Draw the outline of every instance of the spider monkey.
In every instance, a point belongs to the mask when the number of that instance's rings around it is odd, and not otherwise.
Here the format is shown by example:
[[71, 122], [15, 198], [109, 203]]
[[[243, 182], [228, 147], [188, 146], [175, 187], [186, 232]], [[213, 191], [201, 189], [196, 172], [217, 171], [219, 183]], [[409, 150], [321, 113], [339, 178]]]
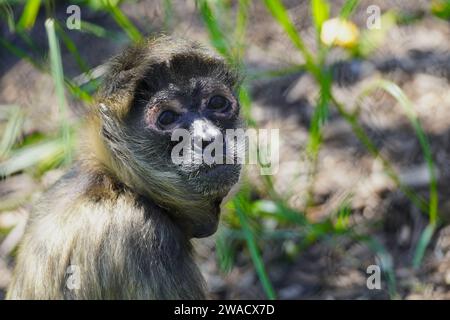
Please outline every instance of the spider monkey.
[[173, 163], [170, 151], [174, 144], [171, 138], [174, 130], [181, 128], [212, 142], [228, 129], [243, 128], [243, 123], [236, 94], [240, 79], [238, 72], [224, 61], [195, 42], [169, 37], [161, 37], [146, 40], [125, 50], [110, 61], [103, 83], [87, 116], [84, 135], [77, 160], [72, 168], [48, 190], [32, 211], [20, 247], [13, 278], [7, 294], [8, 299], [202, 299], [206, 297], [204, 280], [194, 261], [190, 239], [209, 236], [216, 231], [222, 202], [240, 178], [241, 164], [215, 164], [193, 163], [181, 165]]

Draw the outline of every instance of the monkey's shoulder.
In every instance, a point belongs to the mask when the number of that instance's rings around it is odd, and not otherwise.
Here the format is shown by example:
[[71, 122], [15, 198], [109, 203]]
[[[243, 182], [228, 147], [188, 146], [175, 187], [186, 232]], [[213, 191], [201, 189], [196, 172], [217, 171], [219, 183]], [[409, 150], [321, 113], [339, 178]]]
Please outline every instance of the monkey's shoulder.
[[48, 190], [34, 207], [29, 221], [29, 225], [52, 225], [62, 229], [77, 230], [81, 233], [88, 232], [91, 227], [109, 234], [113, 228], [128, 228], [129, 234], [143, 234], [154, 233], [152, 240], [161, 237], [165, 237], [164, 233], [169, 233], [181, 237], [180, 233], [175, 224], [172, 223], [169, 216], [165, 210], [147, 199], [137, 194], [118, 181], [106, 174], [100, 172], [90, 173], [80, 170], [80, 166], [75, 166]]
[[[32, 276], [45, 283], [52, 283], [42, 292], [33, 291], [32, 296], [67, 298], [145, 298], [166, 297], [185, 298], [202, 297], [202, 279], [191, 257], [191, 249], [189, 241], [163, 210], [147, 199], [140, 197], [123, 187], [113, 186], [107, 177], [87, 177], [75, 168], [69, 172], [50, 188], [41, 201], [36, 206], [24, 236], [20, 250], [17, 269], [22, 270], [32, 263], [37, 266]], [[68, 268], [79, 270], [83, 276], [80, 291], [69, 291], [65, 289]], [[27, 273], [23, 272], [17, 274], [13, 287], [21, 288], [34, 285], [35, 280], [23, 276]], [[172, 283], [182, 283], [184, 278], [192, 278], [196, 281], [174, 288], [170, 285], [161, 284], [157, 286], [153, 286], [161, 275]], [[11, 297], [22, 295], [12, 290]], [[106, 196], [99, 190], [107, 187]], [[92, 289], [91, 283], [99, 284], [97, 288]], [[56, 270], [51, 275], [45, 270]]]

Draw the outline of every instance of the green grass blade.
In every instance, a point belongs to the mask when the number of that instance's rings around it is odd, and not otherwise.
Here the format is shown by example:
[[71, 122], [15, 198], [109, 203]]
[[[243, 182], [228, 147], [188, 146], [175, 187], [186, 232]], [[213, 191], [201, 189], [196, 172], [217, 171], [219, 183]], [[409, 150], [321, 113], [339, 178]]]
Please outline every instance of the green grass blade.
[[314, 63], [314, 58], [305, 45], [303, 39], [297, 31], [293, 23], [290, 18], [286, 9], [280, 0], [264, 0], [265, 6], [276, 20], [282, 27], [295, 46], [299, 49], [303, 56], [306, 62], [307, 67], [313, 74], [317, 74], [317, 69]]
[[90, 68], [89, 67], [87, 63], [81, 56], [78, 50], [76, 45], [57, 21], [55, 21], [56, 31], [59, 37], [60, 37], [68, 51], [69, 51], [74, 58], [79, 68], [82, 72], [89, 73]]
[[8, 28], [10, 32], [14, 33], [16, 30], [14, 15], [14, 12], [11, 6], [8, 2], [2, 3], [0, 0], [0, 16], [3, 20], [7, 22]]
[[265, 79], [269, 79], [277, 77], [282, 77], [294, 74], [297, 74], [305, 71], [305, 65], [301, 64], [299, 65], [294, 65], [283, 68], [270, 70], [262, 70], [264, 71], [256, 70], [249, 70], [247, 74], [247, 78], [250, 82], [252, 81]]
[[31, 56], [25, 51], [6, 40], [2, 37], [0, 35], [0, 45], [2, 46], [14, 55], [21, 59], [25, 60], [31, 64], [37, 69], [41, 70], [41, 72], [44, 68], [42, 64], [42, 63], [35, 59]]
[[20, 135], [25, 118], [24, 114], [20, 107], [16, 106], [8, 106], [9, 110], [9, 116], [8, 122], [5, 129], [2, 134], [2, 137], [0, 143], [0, 160], [7, 158], [13, 146], [17, 141]]
[[0, 163], [0, 177], [5, 177], [38, 165], [44, 161], [51, 161], [55, 163], [63, 161], [65, 157], [66, 142], [60, 139], [53, 140], [24, 147], [14, 151], [8, 159]]
[[282, 202], [277, 202], [270, 200], [258, 200], [252, 203], [252, 211], [257, 215], [261, 215], [265, 214], [273, 217], [277, 220], [281, 222], [289, 222], [295, 224], [295, 225], [304, 227], [310, 225], [307, 219], [303, 213], [296, 211], [291, 209]]
[[435, 166], [429, 142], [415, 112], [411, 102], [397, 84], [386, 80], [379, 80], [370, 86], [368, 90], [371, 91], [376, 88], [380, 88], [384, 90], [394, 97], [403, 109], [408, 119], [412, 125], [421, 147], [428, 169], [430, 177], [429, 196], [430, 196], [429, 209], [429, 215], [430, 223], [434, 224], [437, 222], [438, 214], [438, 199], [437, 182]]
[[234, 32], [235, 53], [234, 56], [236, 56], [239, 61], [242, 60], [244, 53], [246, 44], [246, 40], [245, 38], [247, 29], [248, 19], [248, 12], [250, 4], [250, 0], [239, 0], [238, 10], [236, 16], [236, 26]]
[[312, 118], [309, 131], [310, 133], [310, 137], [307, 146], [307, 152], [311, 155], [315, 155], [318, 153], [321, 143], [321, 136], [322, 128], [327, 119], [329, 110], [329, 103], [331, 95], [331, 75], [327, 73], [323, 73], [323, 75], [320, 79], [320, 94], [317, 105]]
[[311, 8], [313, 21], [318, 35], [320, 38], [320, 33], [322, 26], [323, 22], [324, 22], [329, 19], [330, 13], [330, 6], [327, 0], [312, 0], [311, 3]]
[[[18, 47], [4, 39], [5, 38], [0, 37], [0, 45], [16, 56], [27, 61], [37, 69], [43, 72], [50, 73], [48, 66], [40, 61], [34, 58], [24, 50]], [[75, 85], [71, 79], [65, 77], [64, 80], [71, 94], [76, 98], [89, 103], [93, 101], [93, 99], [89, 93]]]
[[235, 251], [232, 244], [232, 240], [229, 234], [231, 230], [227, 228], [220, 229], [216, 238], [216, 255], [219, 267], [222, 272], [228, 273], [232, 269], [235, 255]]
[[66, 86], [70, 92], [72, 96], [78, 99], [87, 103], [91, 103], [95, 100], [94, 99], [91, 94], [77, 85], [70, 79], [66, 77], [65, 77], [64, 81]]
[[388, 252], [384, 246], [376, 239], [370, 236], [361, 235], [355, 234], [350, 234], [353, 239], [360, 242], [366, 243], [367, 246], [376, 254], [379, 259], [381, 266], [380, 266], [387, 278], [388, 290], [391, 299], [394, 299], [398, 297], [397, 288], [397, 284], [394, 265], [392, 257]]
[[413, 266], [416, 268], [420, 266], [423, 256], [438, 222], [438, 207], [439, 203], [438, 198], [437, 179], [435, 166], [429, 142], [427, 138], [410, 101], [401, 89], [396, 84], [386, 80], [378, 80], [369, 86], [361, 95], [361, 97], [367, 95], [377, 88], [380, 88], [387, 92], [393, 97], [394, 97], [403, 109], [415, 132], [422, 150], [427, 166], [430, 177], [429, 192], [428, 214], [429, 218], [429, 224], [422, 234], [416, 248], [413, 260]]
[[19, 28], [28, 29], [32, 28], [34, 25], [40, 8], [41, 2], [40, 0], [28, 0], [25, 5], [24, 10], [19, 20], [18, 25]]
[[241, 86], [238, 93], [239, 97], [239, 101], [242, 108], [243, 117], [248, 120], [247, 121], [249, 126], [254, 127], [256, 124], [251, 115], [251, 100], [250, 93], [248, 89], [245, 85], [241, 85]]
[[63, 139], [65, 142], [65, 147], [66, 163], [70, 163], [71, 159], [70, 127], [67, 121], [68, 111], [64, 88], [64, 77], [59, 44], [56, 36], [55, 27], [55, 23], [53, 19], [47, 19], [45, 23], [48, 38], [50, 55], [51, 72], [55, 83], [55, 87], [59, 102], [59, 112], [61, 124], [61, 128]]
[[241, 196], [237, 196], [234, 200], [237, 215], [241, 224], [242, 229], [244, 233], [249, 251], [254, 265], [264, 290], [266, 294], [269, 299], [276, 299], [276, 295], [268, 276], [265, 269], [264, 263], [261, 256], [252, 230], [247, 220], [245, 207], [244, 201]]
[[163, 21], [164, 29], [165, 30], [170, 31], [173, 27], [174, 14], [172, 0], [163, 0], [164, 18], [164, 23]]
[[43, 52], [38, 47], [35, 42], [32, 38], [29, 33], [22, 29], [20, 29], [16, 31], [16, 33], [24, 42], [28, 47], [29, 48], [29, 52], [31, 52], [36, 55], [42, 55]]
[[106, 4], [105, 8], [111, 15], [116, 22], [124, 31], [133, 42], [137, 42], [141, 41], [143, 37], [139, 30], [136, 27], [129, 19], [125, 14], [124, 15], [120, 9], [120, 8], [108, 1], [107, 6]]
[[110, 31], [99, 25], [95, 24], [91, 22], [83, 21], [81, 21], [81, 27], [80, 31], [91, 34], [97, 37], [102, 38], [106, 38], [114, 40], [118, 40], [118, 36], [115, 32], [111, 31]]
[[449, 21], [450, 19], [450, 1], [448, 0], [433, 0], [431, 4], [431, 13], [435, 16], [442, 19]]
[[306, 149], [309, 161], [309, 170], [307, 186], [308, 194], [307, 204], [312, 206], [314, 185], [317, 168], [318, 157], [322, 141], [322, 129], [328, 117], [329, 109], [329, 105], [331, 94], [331, 83], [332, 81], [331, 74], [325, 70], [322, 70], [318, 76], [318, 80], [320, 87], [320, 94], [317, 105], [312, 116], [309, 132], [309, 136]]
[[350, 125], [354, 134], [360, 141], [373, 157], [380, 160], [387, 175], [393, 180], [396, 185], [412, 202], [419, 209], [424, 212], [428, 212], [428, 203], [407, 186], [402, 183], [398, 175], [389, 161], [385, 159], [378, 149], [375, 144], [370, 138], [358, 121], [357, 112], [352, 114], [346, 111], [344, 107], [340, 104], [332, 94], [331, 100], [336, 107], [339, 113]]
[[[248, 19], [248, 9], [250, 4], [250, 0], [240, 0], [236, 17], [236, 27], [234, 28], [233, 39], [233, 46], [231, 46], [219, 22], [219, 20], [208, 0], [199, 0], [198, 3], [199, 11], [209, 35], [210, 41], [217, 51], [232, 65], [237, 68], [243, 68], [242, 59], [245, 48], [245, 37]], [[251, 117], [251, 98], [248, 90], [245, 84], [242, 84], [238, 91], [240, 103], [242, 107], [244, 119], [247, 119], [249, 125], [252, 126], [255, 124]]]
[[341, 8], [340, 13], [340, 17], [344, 19], [348, 19], [356, 9], [357, 8], [359, 4], [359, 0], [347, 0]]
[[206, 27], [212, 44], [219, 53], [223, 56], [229, 60], [232, 60], [230, 53], [230, 49], [225, 36], [222, 32], [221, 27], [218, 22], [218, 20], [215, 16], [209, 3], [207, 0], [199, 0], [198, 2], [201, 16], [204, 22]]
[[360, 39], [357, 44], [356, 51], [359, 56], [366, 57], [382, 45], [385, 40], [387, 35], [391, 28], [395, 26], [396, 20], [396, 15], [392, 12], [387, 12], [381, 16], [380, 29], [375, 28], [371, 29], [364, 29], [361, 34]]
[[337, 231], [343, 231], [348, 230], [349, 226], [351, 212], [351, 208], [349, 204], [347, 199], [345, 199], [340, 205], [338, 209], [337, 214], [336, 221], [334, 227]]
[[[93, 84], [96, 89], [99, 85], [99, 84], [92, 74], [91, 70], [86, 61], [82, 57], [78, 50], [76, 45], [73, 41], [67, 34], [64, 29], [59, 23], [55, 21], [56, 26], [56, 30], [58, 34], [62, 40], [64, 44], [74, 58], [79, 68], [89, 79]], [[86, 101], [86, 96], [81, 93], [81, 89], [69, 85], [69, 89], [75, 93], [81, 100]], [[80, 91], [75, 90], [79, 89]]]
[[424, 230], [421, 235], [417, 244], [416, 251], [415, 249], [413, 260], [413, 267], [417, 269], [418, 268], [420, 267], [422, 261], [425, 254], [427, 248], [431, 240], [435, 230], [435, 224], [430, 223]]

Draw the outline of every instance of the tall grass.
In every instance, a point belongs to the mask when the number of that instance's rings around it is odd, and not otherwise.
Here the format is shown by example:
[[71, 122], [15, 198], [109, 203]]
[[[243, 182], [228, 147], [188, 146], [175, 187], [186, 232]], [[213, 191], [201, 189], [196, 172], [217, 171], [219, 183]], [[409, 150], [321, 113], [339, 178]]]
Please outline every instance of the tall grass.
[[[206, 28], [209, 34], [211, 42], [218, 52], [233, 66], [237, 68], [242, 68], [242, 58], [245, 50], [244, 43], [245, 30], [247, 25], [249, 1], [241, 1], [239, 5], [235, 30], [230, 32], [234, 38], [227, 38], [220, 23], [221, 21], [218, 16], [214, 13], [214, 8], [211, 2], [204, 0], [199, 0], [197, 3]], [[240, 227], [242, 228], [250, 255], [261, 283], [266, 294], [269, 299], [276, 299], [275, 292], [267, 274], [265, 266], [255, 238], [255, 234], [248, 222], [246, 215], [248, 211], [248, 199], [243, 191], [233, 200], [235, 212], [239, 220]], [[250, 112], [251, 98], [245, 84], [242, 84], [239, 90], [239, 96], [245, 118], [252, 124]], [[222, 259], [229, 260], [230, 256], [222, 255]]]
[[256, 241], [254, 232], [251, 228], [247, 220], [246, 214], [250, 210], [246, 207], [249, 203], [247, 199], [242, 197], [242, 193], [241, 195], [236, 196], [233, 202], [235, 206], [236, 213], [239, 219], [243, 233], [244, 233], [245, 237], [251, 257], [257, 273], [261, 281], [263, 288], [267, 295], [268, 299], [275, 299], [276, 295], [272, 285], [268, 277], [264, 263]]
[[61, 135], [63, 138], [65, 149], [64, 153], [66, 156], [65, 160], [66, 164], [70, 163], [72, 158], [71, 153], [71, 133], [70, 126], [68, 122], [68, 109], [64, 86], [64, 77], [59, 44], [56, 35], [54, 19], [49, 19], [45, 22], [45, 26], [48, 38], [50, 55], [51, 71], [54, 81], [59, 103], [59, 114], [61, 126]]
[[113, 18], [119, 26], [123, 29], [130, 39], [134, 42], [138, 42], [142, 39], [142, 35], [136, 27], [114, 2], [109, 0], [106, 0], [105, 2], [104, 8]]
[[19, 139], [21, 131], [25, 118], [24, 112], [18, 106], [14, 105], [8, 106], [2, 106], [2, 108], [8, 109], [8, 113], [7, 117], [8, 121], [6, 126], [3, 132], [2, 137], [0, 141], [0, 161], [5, 159], [9, 156], [14, 145]]
[[366, 95], [371, 91], [377, 88], [383, 89], [396, 99], [406, 115], [412, 126], [419, 141], [427, 166], [430, 178], [429, 189], [429, 199], [427, 211], [429, 218], [429, 224], [423, 231], [416, 248], [413, 260], [413, 265], [416, 269], [419, 267], [423, 258], [426, 248], [430, 241], [438, 222], [438, 196], [436, 172], [435, 166], [429, 142], [414, 110], [412, 103], [398, 86], [394, 83], [384, 80], [379, 80], [372, 84], [364, 91], [362, 95]]
[[[61, 59], [60, 39], [71, 55], [80, 69], [89, 78], [88, 90], [95, 90], [98, 86], [97, 80], [93, 75], [91, 69], [79, 52], [77, 46], [66, 31], [61, 22], [54, 18], [47, 19], [45, 23], [45, 29], [47, 33], [49, 49], [49, 60], [42, 56], [35, 42], [27, 32], [35, 26], [36, 20], [42, 5], [45, 4], [46, 14], [52, 16], [54, 10], [48, 1], [27, 0], [17, 23], [10, 4], [2, 5], [0, 14], [8, 23], [9, 29], [20, 37], [26, 45], [27, 49], [22, 48], [0, 36], [0, 45], [15, 56], [28, 62], [38, 70], [51, 75], [54, 81], [59, 110], [59, 132], [56, 136], [52, 133], [42, 137], [29, 144], [17, 144], [22, 128], [23, 121], [18, 121], [17, 113], [11, 113], [9, 122], [1, 141], [0, 176], [6, 176], [32, 168], [38, 168], [40, 173], [62, 164], [66, 165], [71, 162], [74, 143], [73, 131], [76, 124], [68, 122], [69, 107], [65, 93], [66, 89], [73, 98], [90, 104], [93, 100], [91, 92], [77, 85], [74, 81], [64, 75]], [[132, 41], [138, 41], [143, 37], [138, 30], [119, 8], [117, 1], [106, 0], [95, 3], [96, 9], [107, 11]], [[112, 40], [117, 40], [117, 34], [93, 23], [82, 21], [80, 32], [87, 32], [99, 37], [107, 37]], [[87, 1], [90, 6], [95, 4]]]
[[[305, 64], [298, 67], [304, 69], [314, 77], [320, 89], [320, 93], [310, 125], [310, 135], [306, 150], [311, 160], [310, 181], [310, 196], [312, 196], [314, 178], [318, 156], [321, 147], [323, 126], [326, 125], [330, 107], [336, 107], [338, 111], [351, 126], [356, 136], [374, 157], [381, 159], [387, 174], [405, 194], [419, 209], [428, 213], [430, 221], [429, 225], [424, 231], [417, 245], [413, 261], [413, 266], [418, 267], [438, 221], [438, 207], [437, 186], [434, 162], [430, 150], [429, 143], [408, 99], [398, 86], [388, 81], [380, 81], [377, 85], [389, 93], [399, 102], [412, 126], [421, 146], [430, 173], [429, 198], [427, 202], [401, 182], [391, 163], [385, 159], [359, 123], [357, 115], [348, 113], [345, 108], [336, 98], [331, 90], [332, 78], [329, 68], [325, 63], [330, 47], [325, 46], [320, 40], [320, 33], [324, 22], [330, 18], [330, 2], [323, 0], [311, 0], [311, 13], [316, 30], [317, 45], [319, 52], [315, 55], [308, 49], [302, 37], [297, 31], [289, 16], [288, 12], [280, 0], [264, 0], [264, 4], [269, 12], [282, 28], [304, 59]], [[230, 59], [229, 46], [230, 40], [224, 36], [217, 21], [217, 17], [213, 16], [210, 7], [211, 2], [202, 1], [200, 9], [213, 44], [221, 54]], [[354, 236], [355, 239], [363, 240], [368, 243], [370, 248], [384, 261], [383, 268], [386, 273], [391, 297], [396, 295], [395, 275], [393, 271], [392, 260], [384, 247], [369, 236]], [[304, 239], [315, 239], [323, 233], [323, 225], [311, 223], [305, 219], [301, 219], [301, 226], [309, 230]], [[351, 0], [345, 2], [340, 12], [341, 19], [348, 19], [357, 7], [359, 1]], [[348, 225], [340, 218], [335, 228], [325, 228], [330, 234], [348, 230]], [[364, 36], [365, 42], [357, 49], [365, 55], [377, 45], [368, 43], [369, 34]], [[385, 15], [388, 25], [392, 25], [392, 16]], [[259, 258], [255, 264], [256, 269], [261, 268], [261, 261]], [[260, 277], [264, 288], [269, 279]], [[284, 208], [283, 197], [277, 198]], [[271, 292], [266, 287], [266, 295], [271, 296]], [[348, 219], [348, 211], [345, 211], [345, 219]], [[254, 243], [248, 243], [250, 247], [254, 247]], [[312, 201], [308, 201], [308, 205], [313, 205]], [[237, 212], [238, 216], [242, 216], [242, 212]], [[269, 194], [276, 194], [272, 189]], [[241, 197], [240, 202], [244, 201]]]

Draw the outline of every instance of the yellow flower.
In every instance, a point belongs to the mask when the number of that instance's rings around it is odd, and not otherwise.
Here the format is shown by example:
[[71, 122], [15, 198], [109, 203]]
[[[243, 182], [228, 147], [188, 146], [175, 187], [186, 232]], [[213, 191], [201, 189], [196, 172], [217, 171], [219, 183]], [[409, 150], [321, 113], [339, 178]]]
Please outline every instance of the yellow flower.
[[339, 18], [334, 18], [329, 20], [328, 20], [323, 23], [320, 38], [323, 43], [329, 46], [334, 45], [343, 47], [348, 48], [354, 47], [357, 43], [359, 31], [356, 25], [349, 21]]

